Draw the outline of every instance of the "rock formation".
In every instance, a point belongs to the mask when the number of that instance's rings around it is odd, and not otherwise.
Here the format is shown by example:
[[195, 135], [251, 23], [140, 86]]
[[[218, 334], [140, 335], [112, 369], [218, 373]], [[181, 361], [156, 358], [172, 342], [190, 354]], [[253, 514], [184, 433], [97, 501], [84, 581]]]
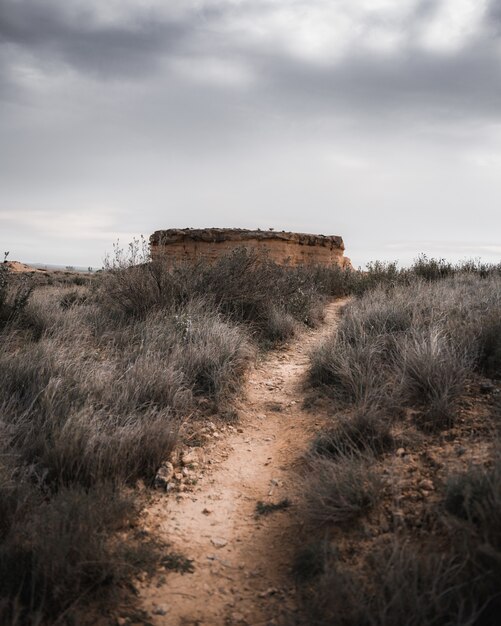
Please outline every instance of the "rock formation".
[[188, 229], [172, 229], [156, 231], [150, 238], [152, 259], [164, 258], [171, 267], [188, 262], [191, 263], [201, 259], [211, 262], [237, 248], [243, 247], [265, 253], [268, 259], [280, 264], [294, 266], [303, 265], [318, 265], [331, 266], [335, 264], [345, 267], [351, 267], [350, 260], [344, 256], [344, 244], [341, 236], [329, 236], [298, 233], [224, 228]]

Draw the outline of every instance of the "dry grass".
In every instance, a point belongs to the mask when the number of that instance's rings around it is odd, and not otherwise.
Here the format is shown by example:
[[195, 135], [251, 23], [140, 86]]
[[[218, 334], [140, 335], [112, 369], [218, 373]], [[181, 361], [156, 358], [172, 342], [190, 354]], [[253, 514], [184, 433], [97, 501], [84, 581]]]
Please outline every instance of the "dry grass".
[[[500, 377], [498, 329], [501, 310], [501, 279], [499, 268], [474, 265], [457, 268], [445, 262], [421, 259], [411, 271], [399, 272], [395, 266], [375, 265], [359, 282], [359, 295], [346, 307], [337, 331], [312, 350], [310, 375], [313, 383], [326, 391], [334, 409], [343, 410], [315, 440], [313, 450], [323, 461], [312, 465], [304, 486], [304, 518], [313, 550], [299, 556], [307, 625], [319, 626], [425, 626], [437, 624], [473, 626], [495, 626], [500, 618], [501, 536], [498, 523], [501, 503], [499, 452], [492, 449], [499, 423], [494, 404], [498, 386], [478, 376]], [[458, 473], [458, 455], [473, 455], [473, 447], [478, 458], [477, 464]], [[384, 486], [370, 484], [368, 477], [381, 476]], [[474, 390], [485, 388], [490, 395], [473, 398]]]
[[381, 482], [376, 472], [370, 470], [370, 460], [364, 456], [349, 454], [344, 455], [338, 454], [335, 461], [324, 458], [318, 458], [310, 460], [309, 474], [305, 486], [304, 517], [310, 527], [316, 529], [333, 524], [343, 524], [353, 521], [372, 508], [378, 500], [381, 487]]
[[455, 277], [436, 282], [425, 282], [421, 279], [415, 279], [408, 285], [398, 285], [389, 291], [378, 288], [365, 294], [348, 306], [337, 331], [315, 347], [311, 355], [310, 377], [314, 384], [323, 385], [336, 399], [339, 404], [376, 406], [391, 411], [394, 407], [411, 406], [421, 411], [420, 422], [427, 428], [445, 428], [453, 423], [457, 407], [467, 379], [475, 369], [488, 367], [493, 376], [499, 365], [496, 326], [501, 310], [500, 277], [496, 275], [482, 279], [475, 274], [461, 274]]

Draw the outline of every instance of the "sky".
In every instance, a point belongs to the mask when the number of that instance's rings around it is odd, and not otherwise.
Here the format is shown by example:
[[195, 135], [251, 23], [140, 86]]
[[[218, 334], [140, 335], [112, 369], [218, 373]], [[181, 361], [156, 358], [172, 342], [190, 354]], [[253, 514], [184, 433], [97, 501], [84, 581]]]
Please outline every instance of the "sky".
[[0, 251], [9, 250], [11, 260], [98, 267], [117, 239], [125, 246], [133, 237], [166, 228], [211, 227], [258, 228], [341, 235], [355, 267], [376, 259], [410, 262], [420, 253], [451, 259], [478, 258], [499, 263], [501, 254], [501, 0], [146, 0], [0, 0]]

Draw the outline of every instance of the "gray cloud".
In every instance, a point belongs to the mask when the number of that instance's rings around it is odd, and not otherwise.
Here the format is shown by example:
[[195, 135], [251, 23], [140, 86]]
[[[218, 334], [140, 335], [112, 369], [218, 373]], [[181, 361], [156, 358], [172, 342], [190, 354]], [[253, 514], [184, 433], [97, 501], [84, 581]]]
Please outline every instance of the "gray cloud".
[[[403, 0], [399, 3], [352, 0], [289, 0], [279, 4], [266, 0], [184, 2], [179, 8], [159, 0], [140, 2], [3, 0], [0, 6], [0, 235], [19, 247], [21, 257], [44, 261], [43, 240], [55, 248], [64, 236], [80, 241], [70, 230], [79, 213], [97, 217], [85, 231], [88, 243], [78, 254], [94, 256], [81, 264], [99, 263], [102, 245], [100, 216], [105, 216], [104, 236], [144, 232], [171, 225], [271, 226], [343, 234], [363, 263], [365, 250], [378, 257], [374, 241], [380, 241], [380, 255], [393, 256], [392, 241], [409, 241], [409, 247], [428, 241], [430, 228], [437, 229], [437, 240], [474, 238], [483, 251], [492, 249], [492, 227], [501, 225], [495, 213], [501, 189], [497, 177], [501, 147], [500, 2], [490, 1], [482, 13], [473, 0]], [[58, 228], [49, 225], [63, 215]], [[39, 240], [35, 233], [48, 227]]]
[[180, 21], [156, 21], [154, 13], [146, 12], [132, 22], [99, 24], [89, 8], [93, 5], [83, 3], [72, 13], [62, 10], [62, 4], [53, 2], [40, 3], [35, 0], [4, 0], [0, 7], [0, 42], [13, 45], [36, 56], [42, 54], [42, 60], [65, 63], [78, 70], [88, 71], [105, 79], [119, 75], [145, 75], [154, 71], [162, 55], [176, 48], [196, 25]]

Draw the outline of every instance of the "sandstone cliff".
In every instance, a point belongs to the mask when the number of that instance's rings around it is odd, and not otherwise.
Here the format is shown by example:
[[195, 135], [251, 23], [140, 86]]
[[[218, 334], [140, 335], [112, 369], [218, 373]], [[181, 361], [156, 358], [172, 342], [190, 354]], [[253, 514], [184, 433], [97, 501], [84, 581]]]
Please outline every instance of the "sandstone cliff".
[[244, 247], [265, 253], [270, 259], [280, 264], [288, 264], [292, 266], [317, 264], [326, 266], [336, 264], [346, 268], [351, 266], [349, 259], [344, 256], [344, 244], [341, 237], [299, 233], [223, 228], [191, 229], [172, 229], [156, 231], [150, 238], [152, 258], [163, 258], [172, 266], [201, 259], [211, 262], [237, 248]]

